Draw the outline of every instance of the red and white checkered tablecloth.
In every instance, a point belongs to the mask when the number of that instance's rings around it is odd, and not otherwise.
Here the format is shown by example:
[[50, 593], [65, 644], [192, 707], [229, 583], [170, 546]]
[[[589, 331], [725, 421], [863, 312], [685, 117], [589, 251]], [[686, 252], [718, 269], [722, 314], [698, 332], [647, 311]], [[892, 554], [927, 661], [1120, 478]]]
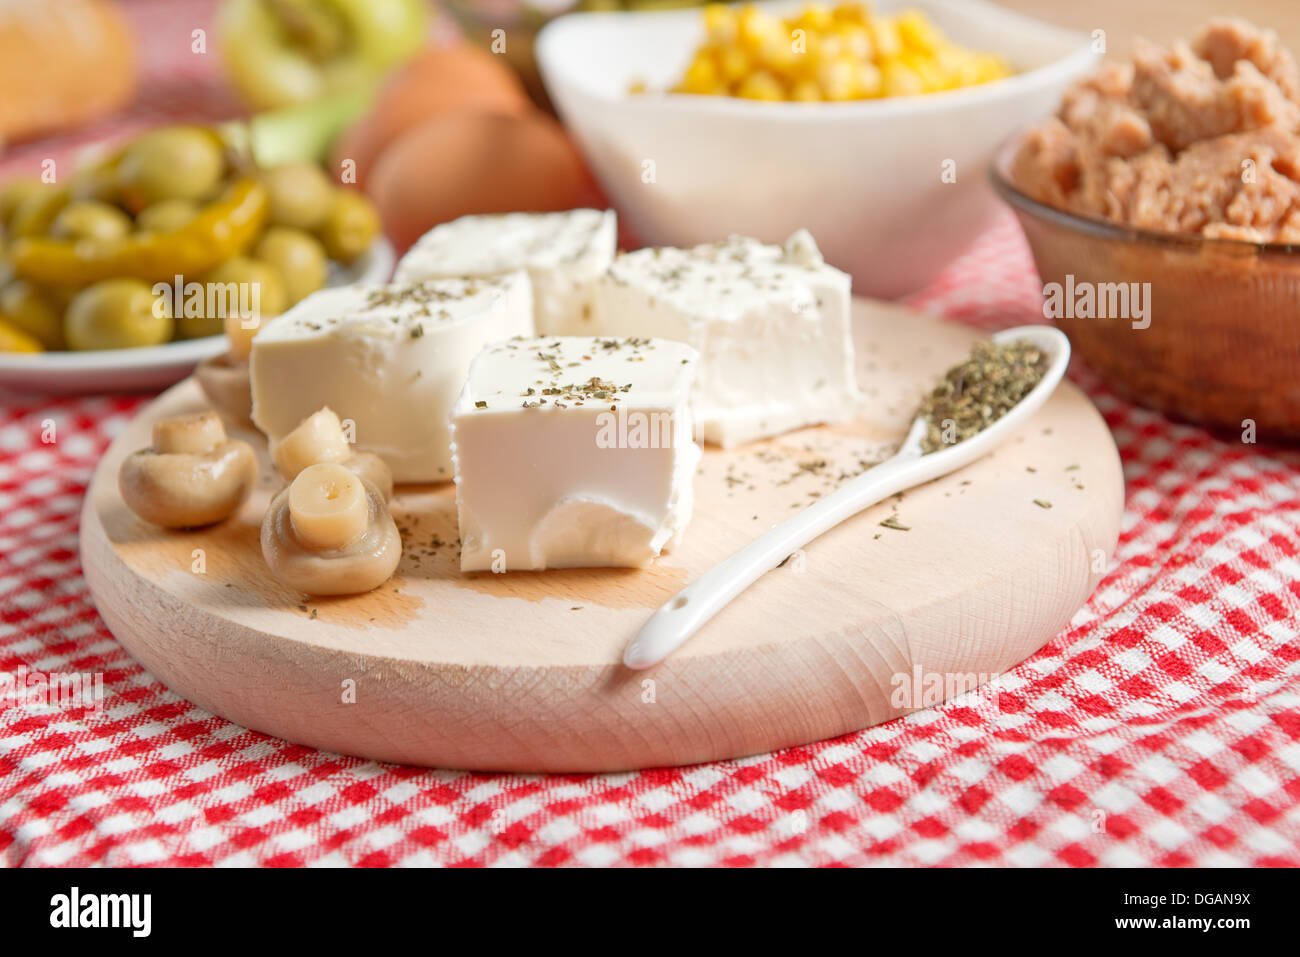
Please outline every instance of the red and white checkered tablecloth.
[[[89, 599], [77, 556], [78, 505], [98, 457], [144, 399], [0, 397], [0, 672], [103, 672], [106, 699], [100, 716], [14, 705], [0, 708], [0, 863], [15, 865], [142, 864], [671, 864], [1300, 865], [1300, 451], [1226, 440], [1132, 407], [1076, 367], [1074, 377], [1093, 397], [1116, 437], [1128, 482], [1125, 517], [1114, 567], [1064, 633], [996, 682], [944, 705], [857, 734], [741, 761], [613, 775], [519, 776], [412, 769], [318, 752], [237, 727], [177, 697], [139, 667], [111, 637]], [[1035, 320], [1038, 291], [1027, 249], [1008, 217], [913, 304], [989, 329]], [[157, 36], [187, 37], [199, 4], [136, 0], [127, 8]], [[208, 73], [183, 71], [179, 100], [156, 83], [147, 110], [174, 117], [176, 102], [222, 103]], [[50, 146], [24, 148], [0, 169], [22, 165]], [[48, 420], [55, 421], [57, 442], [44, 443]]]

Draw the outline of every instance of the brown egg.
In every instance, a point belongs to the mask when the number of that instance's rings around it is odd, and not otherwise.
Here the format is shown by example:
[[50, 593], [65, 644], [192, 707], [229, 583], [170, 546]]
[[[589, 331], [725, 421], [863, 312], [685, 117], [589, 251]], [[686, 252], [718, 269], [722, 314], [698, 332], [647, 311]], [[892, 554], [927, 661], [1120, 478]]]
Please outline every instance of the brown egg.
[[348, 160], [354, 161], [358, 185], [365, 187], [374, 164], [387, 145], [413, 126], [443, 112], [473, 109], [516, 115], [530, 111], [534, 108], [517, 76], [505, 62], [493, 54], [467, 43], [431, 49], [408, 64], [387, 80], [368, 114], [341, 137], [334, 151], [332, 171], [337, 178]]
[[556, 121], [539, 112], [516, 116], [477, 112], [446, 113], [423, 123], [402, 135], [387, 149], [373, 168], [370, 192], [380, 212], [388, 236], [400, 252], [433, 226], [463, 215], [515, 211], [556, 211], [585, 206], [606, 205], [574, 145]]

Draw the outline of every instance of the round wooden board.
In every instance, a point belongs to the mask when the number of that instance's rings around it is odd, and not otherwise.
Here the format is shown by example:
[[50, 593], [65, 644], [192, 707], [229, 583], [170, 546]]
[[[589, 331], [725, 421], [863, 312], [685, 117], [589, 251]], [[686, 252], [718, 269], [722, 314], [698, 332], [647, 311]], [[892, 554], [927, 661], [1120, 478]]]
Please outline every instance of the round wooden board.
[[303, 744], [386, 761], [471, 769], [525, 771], [610, 771], [732, 758], [827, 738], [889, 720], [932, 698], [903, 698], [900, 689], [924, 691], [1008, 670], [1058, 634], [1094, 588], [1117, 541], [1124, 486], [1116, 448], [1098, 412], [1067, 382], [1022, 432], [977, 464], [863, 513], [814, 542], [748, 590], [669, 660], [647, 672], [629, 672], [618, 663], [625, 642], [672, 593], [798, 507], [893, 448], [927, 385], [967, 352], [975, 332], [899, 308], [858, 300], [854, 333], [869, 415], [849, 425], [808, 429], [733, 451], [706, 450], [696, 482], [695, 516], [681, 547], [649, 568], [460, 574], [453, 485], [400, 489], [394, 509], [407, 549], [395, 579], [373, 593], [349, 598], [305, 599], [270, 580], [259, 551], [259, 523], [278, 482], [263, 457], [263, 486], [237, 518], [205, 531], [168, 532], [146, 525], [124, 507], [115, 488], [118, 465], [128, 452], [148, 444], [151, 420], [203, 406], [199, 388], [189, 379], [155, 400], [111, 445], [87, 493], [81, 528], [82, 561], [92, 593], [112, 632], [144, 666], [177, 693], [239, 724]]

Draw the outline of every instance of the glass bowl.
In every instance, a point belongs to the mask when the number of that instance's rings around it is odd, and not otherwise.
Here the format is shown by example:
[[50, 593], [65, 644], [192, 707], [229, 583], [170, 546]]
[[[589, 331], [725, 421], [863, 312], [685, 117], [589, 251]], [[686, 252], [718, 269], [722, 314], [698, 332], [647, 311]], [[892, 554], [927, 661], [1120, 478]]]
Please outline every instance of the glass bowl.
[[[990, 170], [993, 187], [1014, 211], [1026, 235], [1044, 287], [1044, 315], [1070, 336], [1073, 350], [1116, 392], [1175, 417], [1204, 425], [1291, 440], [1300, 439], [1300, 247], [1158, 232], [1080, 216], [1044, 205], [1019, 191], [1008, 174], [1019, 136], [1000, 147]], [[1087, 296], [1095, 304], [1088, 316]]]

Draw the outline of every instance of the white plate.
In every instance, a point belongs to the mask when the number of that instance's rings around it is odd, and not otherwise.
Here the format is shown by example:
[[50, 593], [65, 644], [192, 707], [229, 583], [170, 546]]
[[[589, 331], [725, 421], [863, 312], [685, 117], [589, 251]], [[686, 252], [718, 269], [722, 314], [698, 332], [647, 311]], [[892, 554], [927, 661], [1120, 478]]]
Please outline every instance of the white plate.
[[[53, 352], [33, 354], [0, 352], [0, 388], [29, 393], [58, 394], [129, 391], [155, 391], [186, 377], [198, 362], [225, 351], [225, 336], [212, 336], [199, 339], [183, 340], [152, 347], [80, 352]], [[395, 258], [394, 250], [386, 239], [380, 238], [354, 263], [346, 268], [331, 264], [329, 286], [336, 286], [359, 282], [384, 282], [391, 276]]]
[[[1088, 36], [1062, 30], [979, 0], [876, 0], [873, 7], [889, 13], [906, 6], [923, 10], [951, 39], [973, 49], [998, 52], [1019, 72], [1009, 78], [969, 88], [912, 97], [833, 103], [770, 103], [715, 96], [626, 93], [634, 79], [657, 91], [672, 86], [702, 38], [700, 10], [570, 14], [550, 22], [537, 37], [536, 56], [547, 90], [618, 211], [638, 237], [649, 245], [689, 246], [736, 233], [778, 243], [799, 228], [809, 229], [830, 263], [852, 274], [856, 293], [892, 298], [924, 286], [991, 223], [1000, 206], [986, 180], [995, 149], [1017, 130], [1052, 113], [1069, 83], [1096, 67]], [[802, 6], [801, 0], [762, 5], [782, 12]]]

